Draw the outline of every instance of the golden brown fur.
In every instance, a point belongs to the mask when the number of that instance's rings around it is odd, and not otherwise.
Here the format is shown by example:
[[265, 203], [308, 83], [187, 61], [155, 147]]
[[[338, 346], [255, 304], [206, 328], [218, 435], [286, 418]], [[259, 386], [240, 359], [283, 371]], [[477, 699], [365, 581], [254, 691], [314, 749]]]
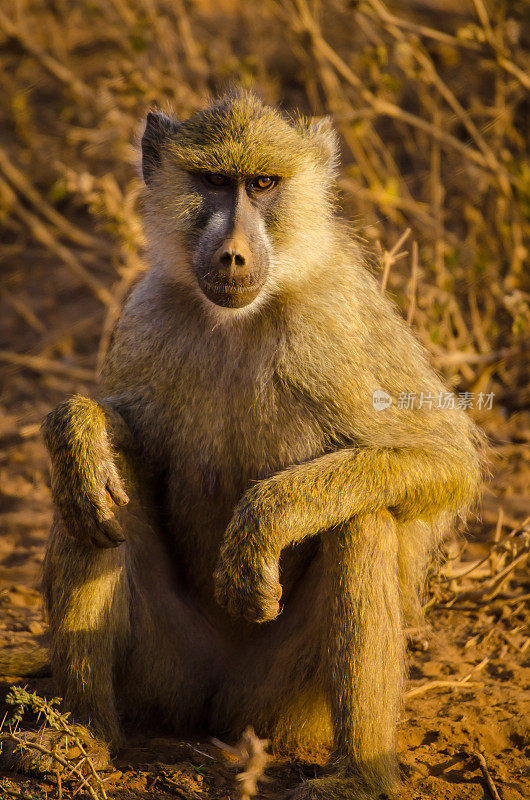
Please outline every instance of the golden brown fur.
[[[395, 737], [403, 673], [403, 616], [416, 610], [426, 566], [454, 515], [465, 511], [474, 498], [480, 478], [477, 433], [462, 410], [398, 409], [399, 392], [440, 394], [443, 388], [416, 340], [367, 271], [360, 251], [335, 217], [330, 202], [335, 140], [327, 125], [290, 124], [247, 93], [237, 93], [186, 124], [158, 120], [155, 139], [144, 142], [144, 173], [149, 184], [145, 215], [153, 265], [124, 308], [104, 370], [99, 403], [76, 396], [61, 406], [44, 423], [58, 511], [46, 556], [45, 581], [53, 643], [52, 664], [67, 705], [114, 743], [120, 740], [121, 719], [133, 710], [137, 723], [160, 719], [174, 730], [238, 736], [247, 723], [279, 742], [313, 738], [332, 726], [334, 775], [297, 788], [296, 798], [374, 798], [397, 789]], [[277, 200], [258, 225], [270, 248], [270, 276], [258, 299], [241, 309], [221, 309], [203, 298], [191, 271], [190, 241], [205, 201], [191, 189], [187, 168], [260, 172], [260, 147], [268, 171], [286, 176]], [[371, 395], [381, 388], [395, 400], [388, 410], [374, 411]]]

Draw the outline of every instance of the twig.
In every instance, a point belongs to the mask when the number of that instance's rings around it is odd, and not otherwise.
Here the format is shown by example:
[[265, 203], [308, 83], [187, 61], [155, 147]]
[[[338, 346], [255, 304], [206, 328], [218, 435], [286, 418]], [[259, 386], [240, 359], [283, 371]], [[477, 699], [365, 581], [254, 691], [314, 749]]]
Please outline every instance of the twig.
[[410, 299], [409, 303], [409, 307], [407, 315], [407, 322], [410, 326], [413, 320], [416, 302], [416, 291], [418, 275], [418, 246], [417, 241], [413, 241], [412, 246], [412, 262], [410, 283], [408, 289]]
[[218, 740], [212, 740], [215, 745], [222, 750], [238, 757], [238, 766], [243, 769], [236, 775], [238, 800], [250, 800], [258, 794], [258, 782], [265, 779], [264, 774], [271, 757], [266, 751], [269, 741], [260, 739], [255, 733], [251, 726], [247, 726], [238, 743], [232, 747]]
[[196, 748], [190, 744], [190, 746], [189, 744], [190, 749], [206, 758], [213, 760], [215, 760], [215, 758], [210, 754], [200, 750]]
[[[48, 700], [34, 693], [29, 693], [23, 687], [11, 686], [11, 692], [6, 699], [9, 704], [17, 708], [15, 718], [17, 726], [23, 713], [28, 707], [40, 717], [44, 715], [45, 723], [40, 734], [44, 734], [46, 726], [58, 733], [65, 736], [66, 752], [64, 758], [57, 754], [58, 742], [53, 745], [51, 749], [31, 740], [16, 735], [17, 727], [6, 734], [1, 734], [0, 737], [13, 741], [13, 737], [18, 738], [21, 747], [32, 748], [48, 756], [75, 775], [76, 779], [86, 786], [95, 800], [101, 800], [88, 780], [83, 776], [80, 768], [85, 762], [103, 799], [108, 800], [103, 780], [98, 773], [79, 736], [68, 720], [69, 713], [62, 713], [55, 707], [61, 698]], [[83, 757], [68, 758], [68, 742], [69, 738], [72, 743], [81, 753]]]
[[177, 0], [174, 3], [174, 9], [177, 22], [178, 30], [187, 59], [194, 69], [203, 74], [207, 71], [205, 62], [201, 55], [199, 47], [193, 35], [191, 24], [184, 4], [182, 0]]
[[471, 681], [469, 680], [473, 673], [482, 670], [490, 661], [489, 655], [476, 665], [468, 674], [458, 681], [445, 681], [435, 680], [409, 690], [405, 694], [406, 699], [420, 695], [434, 688], [449, 688], [457, 690], [469, 686], [477, 685], [478, 682]]
[[530, 592], [525, 594], [514, 597], [508, 598], [503, 598], [502, 602], [505, 605], [512, 605], [525, 602], [530, 600]]
[[99, 250], [103, 249], [100, 241], [94, 237], [90, 236], [73, 224], [46, 202], [42, 196], [28, 180], [24, 174], [17, 168], [0, 145], [0, 168], [9, 182], [34, 205], [40, 214], [46, 218], [73, 242], [83, 247]]
[[489, 18], [489, 16], [483, 0], [473, 0], [476, 11], [483, 28], [487, 40], [492, 47], [496, 48], [497, 43], [495, 39]]
[[523, 341], [519, 344], [508, 348], [504, 348], [487, 353], [475, 353], [455, 352], [439, 356], [436, 360], [439, 366], [456, 366], [460, 364], [492, 364], [499, 361], [504, 361], [520, 355], [523, 356], [528, 352], [528, 342]]
[[[341, 178], [338, 182], [339, 187], [348, 192], [355, 198], [366, 198], [385, 208], [392, 207], [413, 214], [417, 221], [423, 225], [428, 230], [436, 229], [436, 220], [427, 212], [428, 204], [412, 199], [390, 195], [385, 191], [383, 187], [367, 187], [350, 178]], [[447, 239], [451, 240], [451, 234], [447, 234]]]
[[490, 574], [493, 575], [497, 573], [499, 564], [499, 556], [497, 552], [497, 547], [499, 543], [502, 531], [504, 514], [503, 506], [499, 506], [498, 516], [493, 539], [494, 544], [489, 553], [490, 570]]
[[498, 56], [498, 63], [508, 72], [518, 79], [524, 87], [530, 90], [530, 79], [529, 75], [522, 70], [515, 64], [503, 56]]
[[13, 296], [8, 290], [3, 287], [0, 287], [0, 294], [14, 309], [24, 320], [28, 325], [34, 329], [37, 333], [41, 334], [45, 333], [46, 329], [45, 327], [30, 308], [18, 297]]
[[503, 585], [511, 572], [525, 560], [527, 559], [530, 554], [529, 550], [523, 552], [509, 564], [489, 582], [492, 590], [485, 594], [485, 599], [489, 601], [495, 598], [495, 597], [500, 591]]
[[399, 238], [390, 251], [386, 252], [386, 250], [382, 255], [382, 259], [384, 267], [381, 283], [381, 294], [385, 292], [391, 267], [394, 262], [401, 247], [409, 236], [411, 229], [407, 228]]
[[[402, 18], [390, 13], [386, 7], [379, 3], [379, 16], [383, 20], [398, 27], [424, 37], [460, 48], [478, 51], [484, 51], [484, 44], [468, 39], [459, 38], [446, 33], [421, 24], [416, 23], [411, 20]], [[497, 53], [497, 62], [501, 67], [519, 80], [525, 88], [530, 89], [530, 77], [520, 68], [513, 62], [504, 56]]]
[[484, 755], [478, 752], [475, 755], [483, 775], [486, 781], [492, 800], [501, 800], [500, 796], [498, 792], [491, 776], [488, 769]]
[[[87, 765], [103, 796], [104, 800], [107, 800], [107, 796], [103, 781], [99, 775], [94, 765], [88, 755], [79, 737], [71, 734], [73, 742], [81, 752], [84, 757], [82, 760], [83, 762], [86, 760]], [[63, 730], [68, 730], [64, 724], [62, 726]]]
[[490, 561], [491, 557], [490, 553], [484, 557], [471, 563], [473, 565], [464, 567], [462, 571], [458, 571], [449, 572], [442, 569], [441, 574], [441, 579], [448, 581], [460, 579], [467, 576], [472, 573], [486, 562]]
[[[114, 301], [110, 292], [92, 275], [86, 269], [70, 250], [55, 239], [49, 229], [34, 214], [23, 207], [21, 203], [17, 203], [14, 209], [17, 215], [28, 227], [36, 238], [63, 261], [73, 274], [90, 288], [97, 298], [105, 305], [112, 305]], [[3, 179], [0, 179], [0, 187], [6, 184], [10, 188]]]
[[[12, 742], [20, 747], [32, 749], [55, 760], [65, 769], [69, 769], [73, 766], [69, 761], [50, 749], [33, 741], [29, 741], [22, 736], [19, 736], [13, 733], [2, 733], [2, 739]], [[90, 794], [93, 800], [100, 800], [97, 793], [87, 780], [81, 773], [76, 771], [75, 775], [77, 780], [81, 781]]]
[[90, 370], [79, 367], [65, 365], [42, 357], [15, 353], [10, 351], [0, 350], [0, 362], [8, 363], [31, 369], [37, 372], [46, 373], [53, 373], [67, 377], [76, 380], [94, 382], [96, 378], [95, 372]]
[[1, 9], [0, 11], [0, 29], [8, 37], [17, 41], [46, 71], [60, 82], [68, 86], [76, 94], [88, 101], [93, 102], [97, 101], [97, 95], [85, 84], [81, 81], [68, 69], [61, 63], [47, 53], [43, 52], [34, 46], [29, 39], [8, 17]]
[[[412, 57], [423, 67], [430, 81], [436, 88], [440, 94], [454, 112], [457, 117], [466, 128], [482, 153], [492, 171], [497, 173], [501, 187], [505, 193], [509, 192], [509, 183], [507, 179], [506, 171], [498, 161], [493, 152], [468, 114], [459, 102], [454, 94], [440, 77], [430, 57], [419, 48], [411, 48]], [[406, 37], [395, 26], [387, 22], [387, 27], [392, 35], [399, 41], [406, 41]], [[378, 0], [367, 0], [376, 12], [385, 6]]]
[[[465, 155], [468, 159], [488, 170], [492, 170], [492, 165], [482, 153], [462, 143], [459, 139], [440, 128], [393, 103], [375, 95], [365, 84], [353, 70], [335, 51], [323, 38], [314, 19], [310, 13], [305, 0], [295, 0], [300, 16], [300, 21], [305, 29], [310, 35], [315, 45], [329, 62], [344, 79], [360, 92], [365, 101], [378, 113], [401, 121], [426, 133]], [[512, 175], [503, 167], [499, 165], [500, 173], [509, 181], [519, 187], [522, 183], [518, 178]]]
[[55, 329], [49, 332], [42, 342], [42, 348], [37, 355], [46, 358], [51, 355], [57, 350], [61, 351], [62, 345], [70, 341], [75, 337], [88, 334], [100, 328], [101, 309], [97, 309], [86, 316], [79, 318], [74, 323], [57, 325]]
[[[378, 3], [379, 8], [377, 9], [378, 15], [383, 20], [396, 26], [428, 38], [458, 47], [462, 47], [466, 49], [477, 50], [482, 49], [480, 43], [465, 39], [461, 39], [446, 33], [421, 24], [418, 24], [410, 20], [398, 17], [388, 11], [388, 9], [382, 3]], [[370, 0], [367, 1], [371, 5]]]
[[452, 681], [434, 680], [421, 686], [415, 687], [409, 690], [405, 693], [405, 697], [408, 699], [415, 697], [436, 688], [450, 688], [455, 690], [464, 689], [469, 686], [477, 685], [477, 682], [465, 681]]

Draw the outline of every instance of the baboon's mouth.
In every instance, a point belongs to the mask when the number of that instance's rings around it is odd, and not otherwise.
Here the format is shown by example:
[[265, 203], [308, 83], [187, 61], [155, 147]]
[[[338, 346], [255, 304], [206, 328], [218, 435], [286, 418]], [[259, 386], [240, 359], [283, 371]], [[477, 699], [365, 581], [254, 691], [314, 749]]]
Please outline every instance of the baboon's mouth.
[[209, 300], [219, 306], [233, 308], [239, 308], [250, 304], [257, 296], [262, 287], [263, 283], [254, 281], [250, 277], [244, 281], [209, 281], [205, 279], [199, 280], [200, 287]]

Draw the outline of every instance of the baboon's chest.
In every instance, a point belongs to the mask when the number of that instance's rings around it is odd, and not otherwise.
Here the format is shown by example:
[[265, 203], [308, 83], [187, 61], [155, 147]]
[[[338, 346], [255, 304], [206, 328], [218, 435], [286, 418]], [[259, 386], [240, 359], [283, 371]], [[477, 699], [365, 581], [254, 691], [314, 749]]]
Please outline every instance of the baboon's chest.
[[[173, 456], [168, 481], [168, 507], [180, 564], [189, 587], [201, 600], [202, 606], [215, 614], [212, 577], [219, 552], [219, 546], [235, 507], [245, 491], [256, 481], [320, 454], [323, 448], [323, 436], [316, 418], [302, 405], [294, 400], [280, 387], [272, 374], [265, 380], [246, 381], [238, 370], [228, 371], [215, 382], [190, 376], [187, 393], [172, 416], [171, 428]], [[282, 566], [282, 578], [287, 592], [295, 576], [307, 561], [307, 554], [290, 553], [289, 562]]]
[[251, 483], [274, 473], [294, 463], [302, 462], [320, 453], [323, 446], [323, 435], [317, 419], [311, 412], [287, 393], [278, 383], [273, 372], [262, 375], [245, 374], [242, 370], [229, 370], [208, 380], [206, 375], [190, 376], [188, 387], [173, 415], [170, 426], [173, 440], [171, 473], [185, 495], [221, 512], [236, 503]]
[[[160, 485], [156, 487], [157, 499], [175, 545], [175, 555], [190, 584], [207, 604], [213, 596], [212, 574], [218, 557], [220, 543], [238, 502], [252, 484], [293, 464], [304, 462], [321, 454], [326, 447], [323, 426], [314, 409], [287, 386], [280, 367], [279, 347], [270, 342], [275, 333], [267, 340], [257, 338], [240, 350], [230, 343], [208, 346], [192, 342], [187, 350], [179, 340], [173, 343], [169, 353], [152, 351], [154, 356], [146, 382], [139, 386], [128, 418], [142, 444], [153, 475], [160, 475]], [[156, 375], [157, 391], [153, 393], [151, 375]]]

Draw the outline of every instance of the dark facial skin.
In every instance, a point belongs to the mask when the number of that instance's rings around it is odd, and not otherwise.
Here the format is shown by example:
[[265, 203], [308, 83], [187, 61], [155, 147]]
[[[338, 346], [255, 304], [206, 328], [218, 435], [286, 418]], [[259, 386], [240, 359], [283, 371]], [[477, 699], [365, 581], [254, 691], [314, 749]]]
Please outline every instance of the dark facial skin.
[[203, 211], [200, 217], [206, 222], [196, 245], [193, 262], [194, 272], [202, 292], [212, 303], [227, 308], [240, 308], [249, 304], [257, 297], [265, 282], [268, 274], [270, 245], [266, 234], [264, 221], [267, 210], [273, 201], [280, 183], [276, 176], [259, 175], [251, 177], [237, 177], [216, 173], [200, 173], [191, 175], [196, 190], [203, 196]]

